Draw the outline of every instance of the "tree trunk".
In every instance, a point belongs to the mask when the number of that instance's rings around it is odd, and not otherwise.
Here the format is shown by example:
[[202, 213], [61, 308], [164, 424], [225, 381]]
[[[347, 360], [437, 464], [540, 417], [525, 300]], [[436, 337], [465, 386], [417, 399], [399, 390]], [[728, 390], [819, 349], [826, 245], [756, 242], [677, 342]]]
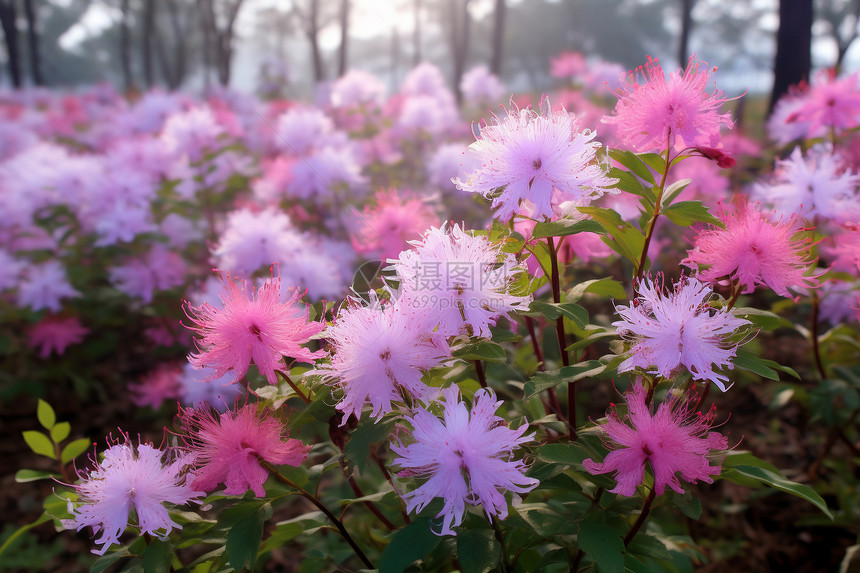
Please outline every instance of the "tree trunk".
[[350, 0], [341, 0], [340, 20], [341, 34], [341, 40], [339, 53], [338, 72], [338, 76], [342, 76], [346, 73], [348, 57], [347, 58], [348, 40], [349, 20], [350, 4]]
[[41, 67], [41, 55], [39, 47], [36, 10], [35, 4], [35, 0], [24, 0], [24, 5], [25, 15], [27, 22], [28, 50], [29, 48], [31, 74], [34, 84], [38, 86], [44, 85], [44, 80]]
[[128, 15], [130, 6], [130, 0], [122, 0], [121, 7], [120, 34], [120, 60], [123, 77], [125, 91], [130, 93], [134, 88], [134, 82], [131, 69], [130, 50], [130, 31], [128, 23]]
[[422, 58], [421, 53], [421, 37], [420, 33], [421, 27], [421, 18], [422, 0], [414, 0], [413, 6], [414, 10], [413, 50], [413, 66], [416, 66], [421, 63]]
[[20, 88], [22, 84], [21, 66], [20, 64], [21, 56], [18, 44], [18, 34], [16, 22], [17, 18], [15, 0], [0, 0], [0, 21], [4, 34], [10, 77], [12, 84], [15, 88]]
[[159, 31], [159, 27], [155, 27], [156, 52], [163, 77], [169, 88], [174, 91], [183, 83], [186, 70], [186, 57], [187, 51], [186, 32], [181, 23], [175, 0], [164, 0], [168, 10], [168, 16], [172, 33], [171, 57], [168, 56], [167, 47]]
[[309, 41], [312, 53], [312, 60], [315, 84], [321, 83], [325, 78], [325, 73], [318, 38], [319, 25], [318, 22], [318, 0], [311, 0], [310, 9], [310, 13], [306, 29], [306, 34]]
[[689, 39], [692, 26], [692, 9], [694, 4], [694, 0], [680, 0], [681, 8], [681, 26], [678, 50], [678, 60], [680, 68], [685, 68], [689, 58]]
[[154, 34], [155, 14], [155, 0], [144, 0], [143, 9], [143, 22], [141, 38], [141, 46], [143, 66], [144, 80], [147, 87], [151, 88], [155, 84], [154, 79], [152, 55], [152, 39]]
[[490, 68], [492, 73], [500, 77], [502, 76], [503, 66], [503, 49], [505, 36], [506, 4], [506, 0], [496, 0], [495, 4], [492, 45], [493, 49]]
[[465, 67], [468, 50], [470, 31], [470, 19], [468, 11], [468, 6], [469, 0], [451, 0], [451, 38], [454, 74], [454, 87], [458, 103], [462, 103], [462, 92], [460, 88], [460, 83]]
[[811, 66], [811, 31], [813, 19], [813, 0], [780, 0], [779, 9], [780, 22], [777, 34], [777, 44], [774, 68], [774, 83], [770, 101], [768, 113], [772, 112], [777, 101], [788, 92], [789, 87], [809, 78]]

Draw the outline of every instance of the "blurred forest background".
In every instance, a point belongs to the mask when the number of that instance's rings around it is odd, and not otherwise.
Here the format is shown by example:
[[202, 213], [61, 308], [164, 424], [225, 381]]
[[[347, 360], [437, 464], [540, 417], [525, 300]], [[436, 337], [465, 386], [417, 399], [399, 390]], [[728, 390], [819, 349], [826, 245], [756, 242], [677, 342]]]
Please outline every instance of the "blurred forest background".
[[159, 86], [170, 89], [204, 89], [223, 84], [245, 91], [258, 91], [275, 76], [288, 89], [279, 96], [308, 98], [350, 67], [364, 69], [396, 85], [413, 65], [426, 59], [442, 67], [455, 89], [464, 70], [477, 63], [487, 63], [512, 92], [541, 90], [553, 84], [547, 72], [549, 58], [564, 50], [574, 50], [631, 68], [643, 63], [645, 54], [659, 57], [667, 67], [685, 64], [689, 52], [720, 68], [720, 87], [728, 92], [779, 93], [822, 66], [855, 70], [860, 57], [857, 45], [859, 0], [0, 0], [2, 85], [59, 87], [108, 82], [127, 92]]

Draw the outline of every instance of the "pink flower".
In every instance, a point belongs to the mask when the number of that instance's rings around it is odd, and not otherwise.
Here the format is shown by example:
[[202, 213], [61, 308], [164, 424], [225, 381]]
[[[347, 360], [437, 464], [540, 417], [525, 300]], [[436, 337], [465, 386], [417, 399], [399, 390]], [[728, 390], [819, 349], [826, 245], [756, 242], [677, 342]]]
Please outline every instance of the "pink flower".
[[70, 501], [70, 510], [74, 515], [73, 519], [61, 522], [65, 528], [80, 530], [88, 526], [101, 535], [95, 542], [104, 546], [92, 552], [103, 556], [110, 545], [117, 543], [128, 524], [130, 510], [134, 510], [141, 533], [164, 538], [175, 528], [182, 529], [170, 517], [164, 503], [183, 505], [200, 497], [202, 493], [189, 486], [187, 472], [192, 462], [192, 456], [172, 450], [164, 451], [147, 444], [141, 444], [135, 449], [127, 438], [123, 442], [117, 441], [104, 452], [102, 461], [96, 468], [81, 476], [82, 482], [74, 486], [79, 497], [73, 506]]
[[256, 404], [247, 404], [236, 412], [228, 411], [215, 418], [211, 410], [202, 411], [190, 409], [182, 412], [181, 423], [188, 432], [190, 445], [197, 469], [192, 485], [196, 489], [209, 492], [214, 490], [219, 483], [224, 483], [226, 495], [243, 495], [249, 488], [259, 497], [265, 496], [263, 485], [269, 473], [259, 464], [260, 459], [272, 464], [298, 466], [304, 461], [310, 448], [297, 439], [284, 439], [285, 429], [281, 421], [265, 412], [258, 413]]
[[392, 410], [392, 401], [402, 401], [401, 391], [425, 401], [433, 390], [422, 381], [423, 373], [438, 364], [447, 352], [435, 345], [431, 338], [432, 325], [428, 327], [427, 320], [407, 306], [395, 303], [383, 309], [375, 298], [369, 306], [344, 306], [325, 333], [333, 348], [331, 364], [318, 367], [317, 372], [343, 389], [344, 397], [335, 407], [343, 412], [343, 424], [351, 413], [360, 419], [364, 405], [369, 402], [374, 407], [370, 417], [378, 418]]
[[837, 79], [834, 70], [828, 69], [817, 74], [815, 82], [803, 99], [803, 104], [796, 109], [794, 120], [808, 124], [813, 132], [824, 129], [837, 128], [841, 130], [850, 129], [860, 124], [860, 95], [857, 72], [847, 77]]
[[465, 100], [469, 105], [476, 106], [495, 103], [503, 97], [505, 90], [504, 86], [496, 75], [490, 72], [489, 68], [485, 65], [478, 65], [463, 74], [460, 84], [460, 88]]
[[582, 463], [586, 470], [593, 474], [616, 473], [617, 486], [610, 491], [630, 498], [644, 479], [645, 463], [649, 462], [654, 473], [654, 490], [657, 495], [662, 495], [667, 485], [679, 493], [684, 493], [677, 475], [688, 482], [695, 483], [698, 479], [708, 483], [713, 483], [711, 476], [721, 474], [721, 465], [710, 465], [707, 456], [713, 449], [722, 450], [727, 448], [727, 439], [719, 433], [709, 431], [714, 420], [715, 410], [713, 406], [707, 415], [691, 411], [696, 395], [684, 402], [680, 398], [674, 397], [661, 404], [653, 417], [645, 401], [646, 392], [642, 384], [638, 382], [626, 395], [628, 413], [622, 418], [613, 410], [607, 418], [607, 423], [600, 428], [618, 447], [610, 452], [602, 463], [587, 459]]
[[34, 312], [45, 308], [57, 313], [61, 308], [61, 300], [67, 298], [78, 297], [82, 294], [72, 287], [67, 278], [65, 268], [62, 263], [56, 260], [49, 260], [43, 263], [26, 267], [23, 272], [24, 277], [19, 284], [17, 302], [20, 307], [29, 306]]
[[165, 400], [175, 399], [180, 396], [180, 388], [179, 384], [180, 370], [176, 364], [162, 364], [149, 371], [136, 383], [129, 383], [130, 399], [137, 406], [148, 406], [157, 410]]
[[633, 342], [629, 357], [618, 368], [620, 373], [639, 367], [668, 379], [682, 365], [688, 369], [695, 380], [709, 380], [725, 392], [728, 377], [715, 371], [714, 367], [734, 369], [731, 360], [736, 354], [736, 345], [727, 344], [724, 340], [742, 326], [750, 324], [747, 320], [734, 317], [729, 309], [712, 310], [706, 302], [714, 294], [709, 287], [692, 278], [676, 283], [674, 290], [667, 295], [646, 277], [638, 286], [639, 296], [628, 306], [620, 305], [615, 308], [622, 320], [613, 322], [620, 336]]
[[[645, 66], [629, 72], [626, 86], [622, 86], [617, 90], [618, 100], [613, 115], [604, 117], [603, 122], [617, 125], [617, 138], [625, 145], [637, 152], [645, 152], [701, 146], [718, 148], [721, 125], [733, 126], [729, 113], [719, 114], [719, 107], [727, 101], [723, 92], [716, 90], [710, 95], [704, 91], [715, 68], [710, 70], [706, 63], [696, 61], [692, 55], [685, 70], [671, 73], [667, 81], [658, 61], [649, 57]], [[645, 83], [639, 83], [640, 75]]]
[[52, 352], [62, 356], [68, 347], [80, 343], [89, 332], [88, 328], [83, 327], [77, 317], [55, 317], [47, 316], [31, 328], [28, 334], [28, 343], [31, 348], [39, 348], [39, 358], [46, 359]]
[[[494, 124], [481, 128], [476, 141], [468, 148], [481, 162], [481, 167], [467, 176], [465, 180], [458, 179], [453, 182], [463, 191], [478, 193], [493, 200], [492, 207], [498, 209], [496, 216], [504, 222], [520, 211], [520, 202], [526, 200], [534, 204], [533, 217], [552, 217], [552, 202], [554, 188], [561, 195], [560, 200], [587, 203], [607, 193], [618, 192], [608, 189], [616, 180], [607, 177], [602, 166], [596, 161], [596, 152], [601, 146], [599, 142], [592, 142], [597, 133], [589, 130], [580, 131], [579, 123], [575, 116], [563, 110], [557, 112], [540, 114], [530, 109], [518, 109], [512, 102], [510, 112], [503, 118], [494, 117]], [[545, 99], [541, 106], [547, 110], [551, 109], [549, 102]]]
[[285, 367], [284, 356], [309, 362], [323, 355], [323, 351], [313, 352], [301, 346], [324, 328], [323, 323], [308, 323], [309, 310], [298, 302], [304, 293], [295, 290], [282, 302], [281, 279], [273, 277], [257, 289], [243, 281], [233, 281], [228, 274], [224, 279], [226, 290], [221, 296], [222, 306], [218, 308], [208, 303], [196, 307], [186, 302], [186, 313], [194, 326], [186, 326], [200, 335], [197, 340], [198, 352], [189, 355], [189, 361], [197, 368], [210, 367], [214, 369], [216, 378], [233, 369], [237, 381], [244, 376], [252, 360], [270, 384], [277, 384], [275, 369]]
[[407, 503], [407, 512], [419, 512], [437, 497], [444, 499], [444, 507], [437, 516], [444, 518], [439, 535], [455, 535], [451, 528], [459, 525], [462, 521], [466, 503], [482, 506], [489, 518], [496, 516], [502, 519], [507, 518], [507, 502], [502, 492], [507, 490], [525, 494], [539, 484], [538, 480], [524, 476], [526, 467], [522, 460], [511, 460], [514, 448], [533, 439], [534, 434], [523, 436], [529, 425], [524, 423], [516, 429], [508, 428], [503, 418], [494, 414], [502, 402], [496, 400], [493, 391], [482, 389], [475, 393], [471, 410], [459, 399], [459, 390], [456, 385], [443, 390], [444, 402], [443, 421], [422, 408], [406, 419], [415, 427], [412, 436], [416, 441], [406, 446], [399, 442], [390, 446], [398, 456], [392, 463], [402, 468], [399, 477], [415, 476], [428, 478], [424, 484], [403, 496]]
[[431, 208], [419, 198], [400, 194], [393, 189], [379, 191], [375, 196], [376, 206], [365, 206], [363, 213], [358, 214], [360, 229], [351, 237], [354, 249], [359, 253], [377, 252], [382, 261], [395, 257], [403, 250], [408, 248], [408, 242], [420, 238], [425, 231], [435, 224], [439, 224], [438, 217]]
[[584, 73], [587, 67], [585, 57], [579, 52], [564, 51], [550, 60], [550, 76], [557, 78], [566, 78], [564, 79], [574, 78]]
[[764, 284], [782, 296], [789, 297], [789, 287], [799, 292], [818, 285], [818, 277], [806, 275], [811, 265], [804, 252], [812, 240], [796, 237], [801, 230], [797, 228], [795, 217], [786, 223], [779, 222], [771, 223], [758, 211], [750, 206], [739, 195], [733, 212], [721, 207], [720, 217], [725, 228], [713, 227], [700, 231], [694, 241], [694, 249], [687, 251], [687, 258], [680, 263], [691, 268], [701, 265], [707, 268], [698, 272], [698, 278], [712, 284], [726, 278], [742, 285], [745, 293], [753, 292], [756, 285]]
[[401, 252], [394, 265], [399, 280], [402, 302], [429, 313], [438, 325], [437, 334], [446, 337], [466, 332], [484, 337], [490, 337], [489, 325], [495, 325], [498, 317], [530, 302], [530, 294], [511, 294], [512, 285], [524, 269], [518, 265], [513, 255], [502, 252], [484, 236], [471, 236], [454, 224], [450, 232], [443, 227], [429, 229], [421, 242], [414, 242], [415, 249]]
[[816, 145], [805, 158], [800, 146], [795, 149], [787, 160], [777, 160], [777, 165], [775, 181], [771, 184], [756, 184], [754, 193], [763, 201], [772, 205], [780, 215], [810, 218], [819, 217], [839, 223], [860, 223], [860, 196], [857, 191], [860, 180], [860, 176], [849, 170], [844, 170], [837, 162], [836, 158], [826, 149]]

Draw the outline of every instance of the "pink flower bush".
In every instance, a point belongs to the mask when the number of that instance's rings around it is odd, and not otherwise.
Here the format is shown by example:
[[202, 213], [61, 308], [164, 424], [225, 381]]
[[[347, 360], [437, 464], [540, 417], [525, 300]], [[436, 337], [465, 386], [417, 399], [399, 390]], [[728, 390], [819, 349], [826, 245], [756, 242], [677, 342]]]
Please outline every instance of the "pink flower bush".
[[720, 113], [720, 108], [727, 100], [722, 91], [716, 90], [709, 95], [705, 90], [710, 80], [710, 76], [717, 68], [710, 69], [706, 63], [697, 61], [691, 55], [686, 69], [672, 72], [667, 80], [658, 60], [648, 57], [646, 65], [628, 73], [628, 82], [617, 90], [618, 100], [613, 114], [604, 118], [604, 122], [617, 126], [617, 137], [623, 145], [637, 152], [645, 152], [701, 146], [717, 147], [720, 140], [720, 129], [723, 124], [731, 129], [733, 124], [729, 113]]
[[180, 369], [176, 364], [160, 364], [134, 383], [129, 383], [128, 387], [131, 401], [139, 407], [148, 406], [157, 410], [165, 400], [174, 400], [180, 396], [180, 388], [179, 383]]
[[78, 496], [78, 501], [70, 505], [74, 518], [61, 522], [65, 528], [79, 530], [91, 526], [95, 534], [102, 533], [95, 543], [104, 545], [92, 552], [102, 556], [112, 544], [117, 543], [128, 525], [130, 510], [134, 510], [141, 533], [164, 538], [175, 528], [182, 529], [171, 518], [164, 504], [184, 505], [199, 498], [203, 493], [189, 485], [193, 476], [187, 473], [193, 461], [193, 455], [180, 453], [175, 450], [164, 451], [142, 443], [135, 449], [127, 438], [122, 442], [116, 441], [103, 453], [103, 459], [97, 467], [80, 476], [82, 481], [74, 486]]
[[430, 314], [437, 325], [437, 334], [447, 337], [466, 332], [484, 337], [490, 337], [489, 325], [495, 325], [498, 317], [530, 302], [531, 298], [528, 294], [517, 295], [510, 292], [512, 284], [524, 269], [518, 265], [513, 255], [501, 252], [499, 248], [492, 245], [486, 237], [469, 235], [455, 224], [449, 231], [445, 227], [429, 229], [420, 242], [413, 242], [415, 248], [401, 252], [394, 265], [400, 284], [400, 292], [403, 302]]
[[522, 461], [511, 459], [515, 448], [533, 439], [534, 434], [524, 435], [528, 428], [527, 423], [514, 430], [508, 428], [503, 418], [494, 414], [502, 402], [496, 400], [493, 391], [483, 389], [476, 392], [470, 409], [459, 398], [459, 390], [456, 385], [443, 390], [444, 412], [442, 420], [425, 410], [419, 409], [407, 419], [413, 427], [412, 437], [415, 441], [408, 445], [393, 442], [390, 447], [399, 456], [392, 464], [400, 467], [399, 477], [427, 477], [427, 482], [404, 495], [409, 512], [419, 512], [436, 498], [443, 498], [444, 506], [438, 515], [443, 521], [439, 535], [456, 535], [451, 528], [461, 525], [466, 503], [482, 507], [489, 518], [505, 519], [507, 515], [507, 502], [503, 492], [507, 490], [523, 494], [538, 486], [538, 480], [524, 476], [526, 466]]
[[439, 219], [431, 207], [417, 196], [406, 194], [400, 194], [394, 189], [378, 191], [375, 196], [375, 205], [367, 205], [362, 213], [358, 214], [359, 229], [351, 236], [353, 248], [359, 253], [379, 253], [379, 258], [383, 261], [396, 257], [400, 252], [409, 247], [408, 243], [420, 238], [427, 229], [439, 223]]
[[396, 302], [384, 308], [374, 299], [369, 306], [343, 306], [334, 322], [324, 333], [333, 350], [331, 364], [319, 366], [316, 372], [342, 389], [344, 394], [336, 408], [344, 413], [342, 425], [351, 414], [360, 419], [364, 405], [370, 403], [373, 409], [370, 417], [378, 418], [392, 410], [392, 401], [402, 401], [401, 391], [424, 402], [433, 390], [422, 381], [423, 373], [439, 363], [448, 351], [432, 343], [432, 326], [414, 310]]
[[214, 377], [220, 377], [232, 370], [237, 381], [244, 377], [252, 360], [270, 384], [277, 384], [276, 369], [285, 367], [284, 356], [299, 360], [311, 361], [323, 355], [323, 351], [313, 352], [301, 346], [324, 328], [324, 324], [308, 322], [308, 308], [299, 302], [303, 294], [295, 289], [282, 301], [281, 279], [273, 277], [256, 289], [244, 281], [233, 281], [228, 274], [223, 278], [227, 291], [221, 295], [222, 307], [217, 307], [205, 302], [197, 308], [186, 302], [186, 313], [193, 326], [185, 326], [198, 334], [197, 345], [198, 351], [189, 355], [189, 361], [197, 368], [210, 367], [214, 369]]
[[691, 268], [701, 267], [697, 275], [700, 280], [713, 284], [724, 279], [739, 283], [745, 293], [754, 292], [756, 285], [764, 284], [782, 296], [790, 297], [789, 288], [801, 292], [818, 285], [818, 277], [808, 275], [811, 264], [805, 254], [811, 240], [798, 237], [800, 231], [794, 218], [787, 222], [770, 222], [756, 208], [752, 207], [743, 199], [737, 199], [733, 211], [721, 206], [720, 218], [725, 228], [710, 227], [698, 233], [694, 241], [694, 248], [687, 252], [687, 257], [681, 264]]
[[729, 444], [723, 435], [710, 431], [715, 415], [714, 407], [705, 415], [691, 412], [695, 394], [686, 403], [676, 396], [659, 405], [656, 414], [652, 415], [646, 402], [646, 391], [640, 382], [625, 394], [628, 412], [622, 419], [614, 410], [607, 416], [607, 421], [599, 430], [611, 439], [612, 449], [603, 462], [596, 462], [589, 458], [582, 462], [586, 470], [594, 475], [614, 472], [617, 485], [609, 492], [628, 497], [634, 496], [637, 486], [643, 483], [646, 462], [650, 464], [654, 475], [654, 491], [661, 496], [667, 486], [679, 493], [684, 493], [677, 474], [686, 482], [695, 483], [699, 480], [709, 483], [713, 482], [712, 476], [721, 474], [721, 465], [711, 465], [707, 457], [712, 450], [725, 450]]
[[784, 216], [813, 219], [817, 217], [839, 223], [860, 223], [860, 197], [857, 190], [860, 183], [860, 176], [849, 170], [844, 170], [839, 166], [835, 157], [827, 150], [820, 147], [814, 148], [805, 156], [798, 146], [786, 160], [777, 160], [777, 167], [774, 182], [769, 184], [757, 184], [754, 189], [755, 195], [764, 202], [772, 205], [777, 213]]
[[260, 459], [272, 464], [298, 466], [304, 461], [310, 448], [297, 439], [284, 439], [285, 429], [281, 421], [265, 412], [259, 413], [255, 404], [247, 404], [236, 412], [228, 411], [217, 417], [209, 410], [186, 410], [182, 412], [181, 423], [188, 433], [189, 447], [197, 469], [192, 484], [196, 490], [211, 492], [222, 482], [225, 486], [225, 493], [229, 495], [242, 495], [250, 488], [258, 498], [266, 495], [263, 485], [269, 472], [259, 464]]
[[[520, 203], [525, 200], [534, 205], [532, 216], [536, 218], [551, 217], [553, 193], [556, 189], [564, 201], [573, 201], [585, 204], [607, 193], [617, 192], [609, 188], [616, 180], [607, 177], [602, 166], [596, 161], [596, 154], [601, 145], [593, 140], [597, 133], [588, 130], [580, 131], [580, 125], [574, 115], [564, 111], [540, 114], [530, 109], [518, 109], [514, 104], [504, 118], [494, 117], [494, 123], [481, 129], [476, 141], [469, 148], [469, 152], [480, 160], [482, 166], [464, 179], [456, 179], [455, 183], [459, 189], [492, 198], [492, 208], [499, 208], [495, 216], [504, 222], [520, 211]], [[551, 108], [547, 101], [542, 107]]]
[[718, 368], [733, 368], [731, 360], [736, 354], [736, 345], [725, 342], [726, 338], [750, 322], [736, 317], [727, 309], [711, 309], [707, 301], [714, 294], [709, 287], [692, 278], [681, 279], [668, 294], [646, 277], [638, 286], [639, 297], [628, 306], [620, 305], [615, 307], [622, 320], [612, 323], [622, 338], [632, 341], [630, 356], [617, 368], [620, 373], [639, 367], [668, 379], [682, 366], [687, 368], [695, 380], [709, 380], [725, 391], [728, 377], [718, 372]]
[[28, 344], [33, 348], [39, 350], [39, 358], [46, 359], [53, 353], [63, 355], [68, 347], [81, 343], [90, 330], [85, 328], [77, 317], [47, 316], [39, 322], [31, 327], [28, 334]]

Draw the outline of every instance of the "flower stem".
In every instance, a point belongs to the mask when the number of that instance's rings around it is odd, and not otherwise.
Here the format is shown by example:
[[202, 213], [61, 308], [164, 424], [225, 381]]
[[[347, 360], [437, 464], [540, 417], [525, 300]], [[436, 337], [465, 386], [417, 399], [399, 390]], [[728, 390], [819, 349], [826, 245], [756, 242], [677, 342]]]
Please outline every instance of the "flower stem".
[[822, 380], [826, 379], [827, 375], [823, 363], [820, 350], [819, 337], [819, 324], [820, 300], [815, 289], [812, 292], [812, 306], [810, 335], [815, 363], [819, 375]]
[[661, 205], [666, 182], [671, 162], [670, 158], [671, 146], [671, 129], [667, 137], [667, 145], [665, 161], [665, 168], [662, 174], [660, 183], [656, 197], [654, 211], [649, 222], [643, 245], [643, 249], [639, 259], [634, 280], [633, 288], [636, 289], [643, 275], [650, 243], [652, 239], [658, 218], [661, 212]]
[[482, 388], [488, 388], [485, 371], [481, 360], [474, 360], [474, 363], [478, 380]]
[[275, 370], [276, 374], [280, 375], [300, 398], [307, 404], [311, 404], [311, 401], [296, 385], [286, 373], [280, 370]]
[[[374, 450], [371, 455], [385, 478], [389, 483], [397, 494], [400, 499], [403, 500], [403, 496], [391, 476], [384, 464], [383, 460], [378, 455]], [[410, 518], [405, 510], [400, 510], [406, 524], [410, 524], [411, 522]]]
[[[379, 509], [372, 501], [367, 500], [363, 502], [368, 509], [372, 512], [389, 531], [394, 531], [396, 527]], [[363, 492], [353, 476], [349, 476], [347, 480], [351, 488], [357, 497], [358, 498], [365, 497]], [[345, 467], [344, 472], [346, 473]]]
[[320, 510], [333, 523], [340, 533], [344, 540], [348, 543], [359, 558], [368, 568], [375, 569], [374, 565], [366, 556], [349, 534], [342, 522], [323, 505], [320, 500], [300, 487], [278, 471], [277, 469], [264, 459], [258, 458], [259, 463], [274, 477], [282, 483], [294, 489]]
[[532, 344], [538, 363], [538, 367], [540, 371], [545, 371], [545, 365], [543, 356], [538, 339], [537, 339], [535, 326], [533, 317], [527, 316], [525, 318], [526, 324]]
[[731, 297], [727, 305], [726, 309], [727, 311], [732, 309], [738, 300], [742, 290], [739, 279], [732, 283], [731, 290]]
[[624, 539], [623, 542], [626, 548], [636, 535], [645, 522], [647, 518], [656, 495], [654, 489], [652, 489], [646, 499], [639, 516]]
[[[560, 277], [557, 255], [558, 251], [554, 242], [553, 237], [547, 237], [547, 243], [549, 248], [551, 265], [551, 283], [554, 303], [558, 304], [561, 302]], [[568, 388], [568, 417], [569, 435], [571, 440], [577, 440], [576, 429], [576, 400], [575, 389], [573, 383], [569, 383]], [[570, 361], [566, 346], [566, 334], [564, 324], [564, 316], [559, 316], [556, 320], [556, 329], [561, 359], [563, 366], [570, 366]], [[558, 247], [560, 247], [564, 237], [560, 238]], [[549, 397], [554, 398], [554, 393]]]
[[496, 540], [499, 542], [500, 548], [500, 570], [504, 573], [511, 572], [513, 568], [509, 559], [506, 545], [503, 533], [500, 528], [496, 519], [491, 517], [490, 521], [493, 528]]

